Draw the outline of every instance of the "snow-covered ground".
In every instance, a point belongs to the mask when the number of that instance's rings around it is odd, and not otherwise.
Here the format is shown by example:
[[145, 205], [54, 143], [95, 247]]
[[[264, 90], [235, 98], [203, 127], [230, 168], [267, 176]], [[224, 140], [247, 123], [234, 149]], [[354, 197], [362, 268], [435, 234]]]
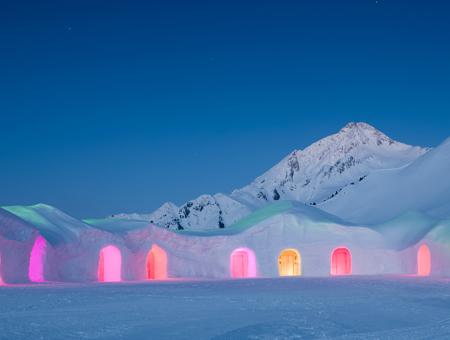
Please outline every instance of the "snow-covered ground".
[[48, 283], [0, 287], [0, 339], [158, 339], [357, 339], [450, 339], [450, 279], [404, 276], [349, 276], [347, 277], [309, 278], [299, 277], [215, 280], [178, 280], [138, 282], [69, 284], [65, 283]]

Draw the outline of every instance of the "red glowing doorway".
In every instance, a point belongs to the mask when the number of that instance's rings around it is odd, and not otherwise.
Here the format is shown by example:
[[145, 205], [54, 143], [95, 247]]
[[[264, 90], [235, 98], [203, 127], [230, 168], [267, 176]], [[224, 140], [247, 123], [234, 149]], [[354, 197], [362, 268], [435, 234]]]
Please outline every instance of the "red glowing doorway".
[[426, 276], [430, 274], [431, 264], [431, 259], [430, 252], [428, 247], [424, 245], [423, 245], [419, 248], [418, 255], [418, 275], [421, 276]]
[[331, 268], [331, 275], [347, 275], [351, 274], [351, 256], [349, 250], [346, 248], [338, 248], [333, 251], [332, 255]]
[[146, 265], [147, 271], [147, 275], [148, 279], [152, 279], [161, 280], [167, 278], [167, 255], [165, 251], [159, 247], [154, 244], [147, 257]]

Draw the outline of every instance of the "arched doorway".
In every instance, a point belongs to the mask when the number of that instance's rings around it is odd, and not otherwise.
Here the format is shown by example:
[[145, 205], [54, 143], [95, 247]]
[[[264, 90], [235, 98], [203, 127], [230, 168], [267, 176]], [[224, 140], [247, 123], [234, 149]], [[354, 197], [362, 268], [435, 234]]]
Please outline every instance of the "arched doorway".
[[34, 282], [40, 282], [45, 281], [44, 276], [44, 265], [46, 253], [46, 246], [47, 248], [46, 240], [40, 235], [36, 240], [30, 255], [29, 274], [29, 279]]
[[349, 250], [346, 248], [338, 248], [333, 251], [332, 255], [331, 268], [331, 275], [347, 275], [351, 274], [351, 256]]
[[430, 274], [431, 264], [431, 258], [429, 249], [426, 245], [422, 245], [419, 249], [418, 254], [418, 275], [422, 276], [426, 276]]
[[231, 277], [256, 277], [256, 261], [255, 256], [252, 250], [245, 248], [239, 248], [234, 250], [231, 256]]
[[1, 251], [0, 253], [0, 285], [4, 283], [3, 282], [1, 274], [2, 265], [1, 264]]
[[101, 250], [100, 255], [98, 275], [99, 281], [109, 282], [116, 281], [121, 281], [121, 253], [116, 247], [112, 246], [107, 246]]
[[147, 257], [146, 265], [147, 271], [147, 275], [148, 279], [152, 279], [161, 280], [167, 278], [167, 255], [165, 251], [154, 244]]
[[279, 258], [279, 270], [280, 276], [294, 276], [301, 275], [301, 259], [299, 254], [296, 250], [288, 249], [289, 250], [284, 250], [281, 254]]

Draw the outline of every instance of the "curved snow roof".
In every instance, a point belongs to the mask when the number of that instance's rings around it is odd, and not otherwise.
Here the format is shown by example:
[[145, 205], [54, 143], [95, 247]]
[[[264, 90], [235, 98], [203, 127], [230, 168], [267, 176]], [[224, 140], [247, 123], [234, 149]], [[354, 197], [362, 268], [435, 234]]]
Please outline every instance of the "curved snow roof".
[[287, 200], [277, 202], [250, 214], [238, 221], [223, 229], [195, 230], [177, 230], [176, 233], [199, 236], [230, 235], [237, 234], [282, 214], [286, 214], [299, 215], [303, 216], [309, 220], [315, 222], [333, 223], [348, 226], [353, 226], [353, 224], [342, 221], [340, 218], [316, 208], [297, 201]]
[[440, 221], [437, 219], [423, 213], [409, 211], [386, 221], [370, 227], [374, 230], [383, 235], [392, 249], [399, 251], [414, 245], [426, 236]]
[[149, 228], [151, 226], [155, 224], [149, 222], [140, 220], [120, 219], [88, 219], [82, 221], [100, 230], [112, 233], [126, 233], [132, 231], [137, 231]]
[[131, 232], [152, 229], [151, 234], [156, 227], [181, 236], [207, 237], [236, 235], [256, 227], [254, 232], [258, 233], [265, 228], [275, 228], [279, 226], [283, 228], [307, 228], [307, 230], [315, 230], [320, 224], [322, 231], [342, 233], [349, 231], [355, 231], [354, 226], [383, 235], [387, 246], [395, 250], [401, 250], [412, 246], [424, 238], [428, 238], [441, 243], [450, 243], [450, 219], [440, 220], [419, 212], [408, 212], [384, 222], [378, 224], [358, 225], [346, 222], [335, 216], [319, 209], [296, 201], [280, 201], [271, 205], [252, 213], [224, 229], [194, 230], [182, 230], [172, 231], [145, 221], [124, 219], [93, 219], [80, 221], [53, 207], [43, 204], [31, 206], [13, 206], [0, 209], [0, 237], [21, 242], [30, 238], [36, 230], [54, 247], [63, 244], [75, 243], [83, 231], [90, 230], [99, 230], [122, 237]]

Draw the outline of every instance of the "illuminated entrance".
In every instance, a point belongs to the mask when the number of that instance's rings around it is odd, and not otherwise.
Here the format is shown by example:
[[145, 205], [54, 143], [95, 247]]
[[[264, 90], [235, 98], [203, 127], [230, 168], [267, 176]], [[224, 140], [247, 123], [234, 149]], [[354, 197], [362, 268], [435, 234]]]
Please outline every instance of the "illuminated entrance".
[[301, 260], [300, 256], [298, 252], [294, 250], [284, 250], [281, 254], [279, 258], [279, 268], [280, 276], [294, 276], [301, 275]]
[[351, 256], [349, 250], [346, 248], [338, 248], [333, 251], [332, 255], [331, 268], [331, 275], [349, 275], [351, 272]]
[[1, 275], [1, 252], [0, 254], [0, 285], [4, 283], [3, 282]]
[[231, 255], [231, 277], [256, 277], [256, 261], [255, 256], [252, 250], [245, 248], [237, 248]]
[[165, 251], [154, 244], [147, 257], [146, 265], [147, 271], [147, 275], [148, 279], [155, 279], [159, 280], [167, 278], [167, 256]]
[[40, 282], [44, 281], [44, 265], [46, 253], [46, 247], [47, 245], [45, 239], [40, 235], [36, 240], [30, 255], [29, 274], [29, 279], [34, 282]]
[[431, 265], [431, 261], [430, 252], [427, 246], [423, 245], [419, 248], [418, 255], [418, 275], [422, 276], [426, 276], [430, 274]]
[[98, 274], [99, 281], [111, 282], [112, 281], [121, 281], [121, 253], [116, 247], [112, 246], [107, 246], [101, 250], [100, 255], [99, 267]]

